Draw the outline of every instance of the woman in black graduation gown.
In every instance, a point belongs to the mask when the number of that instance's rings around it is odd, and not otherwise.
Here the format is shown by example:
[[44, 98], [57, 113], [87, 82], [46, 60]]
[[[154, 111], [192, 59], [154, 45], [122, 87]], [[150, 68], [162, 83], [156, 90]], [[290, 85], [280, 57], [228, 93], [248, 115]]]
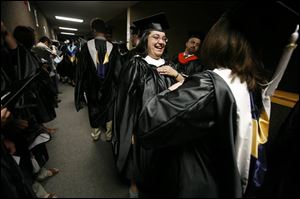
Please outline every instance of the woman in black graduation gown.
[[[142, 184], [145, 169], [141, 167], [148, 166], [148, 164], [144, 161], [149, 161], [150, 151], [146, 151], [140, 148], [138, 143], [136, 143], [134, 136], [136, 132], [137, 121], [137, 117], [143, 104], [154, 95], [166, 89], [175, 82], [183, 79], [183, 77], [178, 74], [177, 71], [166, 65], [168, 64], [163, 55], [167, 43], [167, 39], [164, 31], [162, 25], [154, 26], [150, 22], [156, 22], [156, 16], [151, 16], [151, 17], [138, 21], [138, 23], [142, 23], [145, 28], [143, 29], [144, 33], [139, 44], [136, 48], [137, 53], [121, 71], [120, 82], [114, 108], [113, 133], [112, 141], [114, 153], [116, 160], [116, 165], [118, 170], [121, 175], [125, 175], [127, 179], [131, 180], [132, 186], [130, 190], [132, 192], [136, 192], [135, 181], [138, 180]], [[170, 76], [166, 76], [159, 74], [157, 68], [161, 68], [162, 71], [167, 71]], [[165, 15], [157, 15], [160, 21], [160, 17]], [[135, 179], [138, 174], [139, 179]], [[139, 172], [137, 175], [137, 172], [139, 168]]]
[[[256, 5], [249, 3], [225, 13], [210, 30], [203, 44], [201, 51], [201, 58], [204, 65], [213, 69], [189, 76], [181, 86], [176, 85], [146, 101], [139, 117], [139, 124], [136, 131], [137, 141], [147, 149], [154, 149], [158, 152], [169, 149], [172, 153], [167, 154], [157, 153], [157, 160], [161, 164], [153, 175], [156, 180], [149, 192], [154, 197], [170, 196], [175, 197], [241, 197], [251, 193], [251, 188], [259, 188], [263, 181], [265, 170], [265, 158], [263, 151], [268, 135], [268, 123], [270, 116], [270, 98], [263, 93], [265, 82], [263, 69], [263, 53], [269, 52], [270, 46], [266, 44], [271, 41], [276, 42], [277, 49], [281, 50], [278, 44], [282, 41], [286, 42], [289, 36], [296, 26], [295, 19], [283, 24], [286, 37], [281, 37], [285, 34], [278, 35], [274, 38], [266, 37], [279, 32], [278, 18], [274, 17], [281, 13], [280, 18], [286, 14], [287, 8], [275, 2], [270, 5]], [[268, 16], [264, 13], [268, 7]], [[255, 17], [250, 14], [255, 13]]]

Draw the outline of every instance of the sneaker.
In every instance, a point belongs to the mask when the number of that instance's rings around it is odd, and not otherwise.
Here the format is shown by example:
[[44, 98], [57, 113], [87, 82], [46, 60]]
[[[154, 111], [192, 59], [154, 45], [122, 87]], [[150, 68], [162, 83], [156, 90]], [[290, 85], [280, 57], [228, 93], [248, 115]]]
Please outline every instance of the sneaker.
[[111, 141], [112, 137], [112, 121], [110, 121], [106, 123], [106, 129], [107, 129], [105, 133], [106, 137], [106, 141], [109, 142]]
[[49, 168], [47, 169], [43, 167], [43, 169], [42, 167], [36, 178], [37, 181], [41, 181], [39, 182], [46, 180], [44, 179], [48, 179], [48, 178], [53, 176], [59, 173], [59, 169], [55, 168]]
[[91, 135], [94, 141], [97, 141], [100, 137], [101, 132], [99, 128], [95, 128], [92, 132]]
[[139, 192], [132, 192], [130, 188], [129, 189], [129, 198], [139, 198]]

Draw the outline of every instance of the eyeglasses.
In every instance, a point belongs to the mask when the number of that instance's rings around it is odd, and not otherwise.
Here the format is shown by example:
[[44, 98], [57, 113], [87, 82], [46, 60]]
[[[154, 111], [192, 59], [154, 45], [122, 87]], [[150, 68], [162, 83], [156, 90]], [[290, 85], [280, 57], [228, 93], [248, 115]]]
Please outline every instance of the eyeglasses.
[[157, 34], [155, 34], [149, 37], [154, 38], [152, 39], [156, 40], [157, 43], [160, 39], [166, 43], [168, 42], [168, 38], [164, 36], [165, 37], [161, 37]]

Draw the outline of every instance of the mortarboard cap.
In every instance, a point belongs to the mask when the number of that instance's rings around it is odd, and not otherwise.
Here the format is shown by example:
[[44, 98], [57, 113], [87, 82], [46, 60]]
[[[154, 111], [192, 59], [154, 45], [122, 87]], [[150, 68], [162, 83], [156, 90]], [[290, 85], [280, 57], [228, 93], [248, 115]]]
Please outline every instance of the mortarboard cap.
[[34, 75], [25, 79], [17, 81], [13, 84], [12, 85], [9, 90], [6, 90], [5, 93], [1, 93], [1, 107], [5, 108], [6, 107], [10, 109], [11, 110], [13, 109], [15, 105], [26, 89], [34, 80], [39, 74], [40, 73], [38, 73]]
[[159, 13], [157, 14], [140, 19], [133, 22], [134, 25], [142, 32], [143, 32], [148, 29], [151, 29], [159, 31], [164, 31], [169, 28], [169, 25], [165, 14], [163, 13]]

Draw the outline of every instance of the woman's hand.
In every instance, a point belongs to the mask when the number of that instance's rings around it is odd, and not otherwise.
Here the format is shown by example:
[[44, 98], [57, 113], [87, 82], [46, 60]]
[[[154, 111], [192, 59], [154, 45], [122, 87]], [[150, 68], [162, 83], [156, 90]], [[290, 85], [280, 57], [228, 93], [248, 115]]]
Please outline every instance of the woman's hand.
[[165, 66], [162, 66], [158, 68], [157, 67], [157, 71], [162, 75], [165, 75], [173, 77], [177, 80], [175, 81], [181, 82], [179, 81], [184, 81], [184, 77], [177, 71], [175, 69], [168, 65], [163, 65]]
[[163, 65], [165, 66], [162, 66], [158, 68], [157, 67], [158, 72], [162, 75], [168, 75], [166, 76], [176, 77], [178, 73], [175, 69], [168, 65]]

